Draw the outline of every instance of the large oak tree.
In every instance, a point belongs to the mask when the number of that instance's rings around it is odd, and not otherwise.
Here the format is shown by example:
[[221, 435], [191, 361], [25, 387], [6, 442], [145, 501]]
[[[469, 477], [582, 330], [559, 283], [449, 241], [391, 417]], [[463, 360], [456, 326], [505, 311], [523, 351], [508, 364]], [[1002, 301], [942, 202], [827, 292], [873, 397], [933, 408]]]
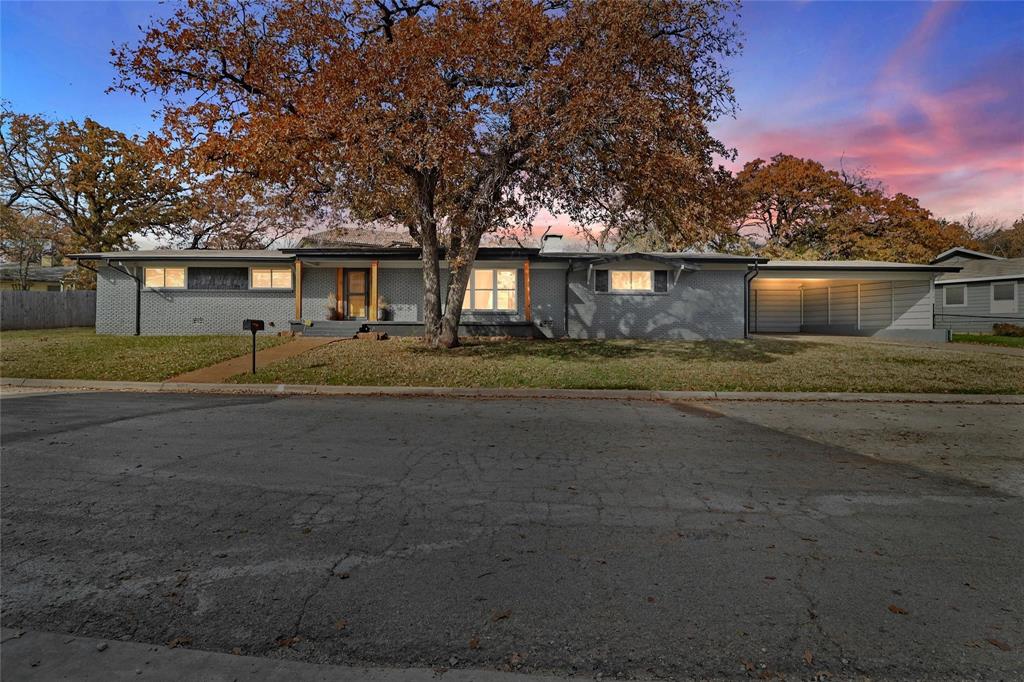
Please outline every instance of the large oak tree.
[[141, 141], [88, 119], [81, 122], [54, 122], [39, 116], [16, 113], [4, 105], [0, 112], [0, 151], [3, 157], [0, 172], [0, 199], [3, 205], [29, 215], [38, 216], [54, 228], [52, 238], [63, 250], [110, 251], [131, 247], [134, 236], [157, 231], [181, 219], [182, 187], [170, 166], [157, 163]]
[[918, 262], [926, 262], [937, 254], [953, 246], [975, 246], [975, 241], [963, 225], [937, 218], [914, 198], [901, 193], [889, 196], [880, 184], [861, 174], [827, 169], [820, 162], [779, 153], [768, 162], [758, 159], [747, 163], [737, 175], [736, 202], [739, 208], [736, 229], [758, 243], [760, 253], [775, 257], [842, 259], [867, 259]]
[[[661, 230], [700, 231], [706, 215], [716, 156], [730, 153], [708, 130], [709, 122], [733, 109], [733, 95], [722, 60], [738, 49], [733, 3], [726, 0], [647, 0], [287, 0], [283, 2], [188, 0], [169, 19], [154, 21], [140, 42], [117, 49], [113, 58], [122, 75], [116, 87], [162, 100], [165, 148], [205, 174], [238, 184], [255, 197], [267, 192], [305, 210], [340, 209], [366, 220], [404, 224], [422, 249], [425, 335], [434, 344], [455, 346], [465, 288], [483, 234], [526, 222], [541, 208], [568, 214], [580, 224], [655, 225]], [[441, 291], [440, 258], [449, 263], [449, 289]]]

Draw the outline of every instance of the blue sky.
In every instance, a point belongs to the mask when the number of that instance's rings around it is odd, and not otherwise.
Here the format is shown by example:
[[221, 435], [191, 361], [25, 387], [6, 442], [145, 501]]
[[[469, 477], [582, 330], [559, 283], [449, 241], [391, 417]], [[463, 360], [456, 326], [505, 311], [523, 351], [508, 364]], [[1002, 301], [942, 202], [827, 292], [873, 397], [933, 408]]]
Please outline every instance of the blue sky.
[[[834, 167], [841, 163], [870, 171], [895, 191], [908, 192], [941, 216], [959, 217], [969, 212], [1008, 220], [1024, 212], [1024, 2], [755, 2], [744, 5], [742, 20], [746, 49], [732, 64], [740, 111], [736, 119], [720, 121], [714, 128], [726, 143], [738, 149], [740, 162], [783, 152], [812, 157]], [[0, 96], [12, 102], [15, 110], [65, 118], [89, 117], [132, 134], [155, 129], [151, 104], [122, 93], [104, 93], [114, 79], [108, 53], [115, 44], [135, 39], [150, 16], [168, 14], [170, 6], [153, 2], [41, 2], [1, 0], [0, 15]]]

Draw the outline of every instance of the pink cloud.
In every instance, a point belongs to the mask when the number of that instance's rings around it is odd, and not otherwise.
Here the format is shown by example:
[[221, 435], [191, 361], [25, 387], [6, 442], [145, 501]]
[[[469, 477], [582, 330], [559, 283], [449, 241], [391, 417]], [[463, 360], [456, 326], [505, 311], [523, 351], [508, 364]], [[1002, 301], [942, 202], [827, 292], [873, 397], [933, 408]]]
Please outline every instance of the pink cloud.
[[[904, 42], [892, 53], [867, 93], [867, 105], [862, 113], [812, 128], [794, 126], [767, 128], [744, 119], [722, 127], [722, 138], [740, 151], [740, 163], [759, 157], [766, 158], [780, 152], [813, 158], [831, 167], [864, 168], [894, 191], [910, 193], [939, 216], [958, 217], [971, 212], [1009, 220], [1024, 213], [1024, 101], [1019, 70], [1024, 56], [1018, 49], [982, 64], [971, 79], [938, 91], [929, 91], [917, 71], [931, 44], [940, 38], [942, 26], [956, 7], [946, 2], [933, 5]], [[812, 111], [795, 111], [794, 119]]]

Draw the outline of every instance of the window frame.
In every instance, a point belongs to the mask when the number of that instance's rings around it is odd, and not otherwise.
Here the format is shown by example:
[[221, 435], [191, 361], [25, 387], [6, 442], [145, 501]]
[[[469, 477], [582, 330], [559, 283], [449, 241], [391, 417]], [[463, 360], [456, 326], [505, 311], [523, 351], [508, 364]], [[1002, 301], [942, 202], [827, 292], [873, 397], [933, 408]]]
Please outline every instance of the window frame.
[[[519, 279], [518, 268], [512, 267], [483, 267], [479, 268], [473, 267], [470, 272], [463, 303], [463, 310], [468, 312], [485, 314], [490, 313], [496, 313], [503, 314], [519, 312]], [[474, 306], [477, 291], [488, 291], [488, 289], [476, 287], [476, 276], [478, 272], [488, 272], [492, 273], [490, 292], [491, 292], [493, 306], [489, 308], [480, 308]], [[511, 272], [514, 279], [514, 287], [511, 289], [499, 287], [499, 272]], [[498, 307], [499, 298], [498, 293], [512, 291], [513, 307], [509, 308]]]
[[[593, 289], [595, 294], [601, 295], [664, 296], [668, 295], [672, 288], [672, 283], [669, 270], [654, 267], [649, 269], [629, 268], [601, 268], [595, 270]], [[650, 288], [644, 289], [617, 289], [613, 287], [614, 272], [645, 273], [650, 273]], [[607, 290], [598, 289], [597, 274], [601, 272], [607, 273]], [[660, 271], [665, 273], [665, 290], [660, 292], [657, 288], [657, 275]]]
[[[272, 265], [249, 266], [249, 290], [258, 291], [290, 291], [294, 289], [295, 279], [295, 272], [291, 265], [280, 267]], [[254, 283], [254, 272], [257, 270], [266, 270], [270, 272], [271, 287], [257, 287]], [[280, 287], [273, 286], [274, 270], [281, 271], [288, 271], [289, 275], [289, 282], [288, 286]]]
[[[1011, 280], [1007, 281], [990, 282], [989, 291], [990, 289], [990, 303], [989, 312], [993, 314], [1000, 314], [1013, 313], [1017, 312], [1019, 304], [1018, 282]], [[1012, 287], [1013, 295], [1012, 299], [997, 301], [995, 297], [996, 286], [1010, 285]], [[997, 304], [1003, 304], [1005, 308], [996, 309]]]
[[[149, 290], [188, 290], [188, 266], [143, 266], [143, 288]], [[182, 270], [182, 286], [167, 286], [166, 270]], [[151, 270], [161, 270], [162, 285], [158, 286], [152, 286], [148, 284], [148, 272]]]
[[[946, 285], [942, 287], [943, 291], [943, 307], [966, 307], [968, 303], [967, 296], [967, 292], [968, 288], [966, 284], [959, 284], [957, 285]], [[948, 300], [948, 292], [953, 288], [959, 288], [963, 290], [963, 299], [961, 303], [950, 303]]]

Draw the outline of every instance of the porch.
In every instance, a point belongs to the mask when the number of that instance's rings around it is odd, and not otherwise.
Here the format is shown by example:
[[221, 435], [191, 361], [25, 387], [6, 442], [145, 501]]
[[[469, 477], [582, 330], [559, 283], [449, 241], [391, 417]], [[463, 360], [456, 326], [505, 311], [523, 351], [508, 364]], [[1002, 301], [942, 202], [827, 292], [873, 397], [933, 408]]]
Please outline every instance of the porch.
[[[410, 258], [339, 259], [323, 256], [314, 258], [302, 258], [296, 261], [295, 317], [291, 322], [292, 332], [308, 336], [350, 337], [364, 327], [393, 336], [418, 336], [423, 334], [423, 284], [421, 262]], [[474, 278], [460, 326], [459, 335], [484, 337], [549, 338], [556, 335], [549, 320], [534, 320], [531, 290], [530, 261], [504, 259], [477, 262], [474, 267]], [[442, 264], [439, 286], [442, 292], [448, 287], [448, 269]], [[481, 287], [489, 272], [493, 289]]]

